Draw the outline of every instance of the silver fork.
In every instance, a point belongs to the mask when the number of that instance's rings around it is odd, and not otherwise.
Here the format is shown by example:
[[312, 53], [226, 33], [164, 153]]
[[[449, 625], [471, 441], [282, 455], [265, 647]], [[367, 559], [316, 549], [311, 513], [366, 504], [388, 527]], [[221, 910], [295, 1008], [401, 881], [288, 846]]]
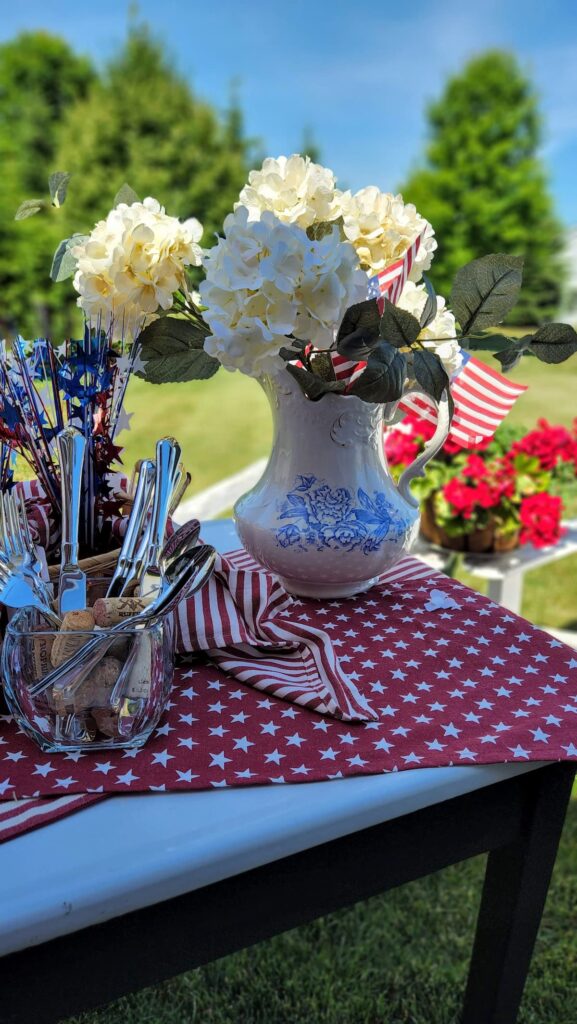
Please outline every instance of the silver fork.
[[34, 586], [34, 577], [12, 563], [0, 558], [0, 603], [4, 603], [7, 607], [16, 609], [33, 607], [41, 611], [44, 616], [48, 618], [55, 628], [60, 629], [61, 621], [53, 610], [43, 594], [39, 594], [38, 588]]
[[44, 601], [49, 602], [52, 596], [48, 585], [43, 578], [43, 561], [39, 556], [32, 539], [24, 503], [21, 497], [14, 493], [5, 493], [0, 495], [0, 528], [3, 560], [6, 566], [25, 577]]

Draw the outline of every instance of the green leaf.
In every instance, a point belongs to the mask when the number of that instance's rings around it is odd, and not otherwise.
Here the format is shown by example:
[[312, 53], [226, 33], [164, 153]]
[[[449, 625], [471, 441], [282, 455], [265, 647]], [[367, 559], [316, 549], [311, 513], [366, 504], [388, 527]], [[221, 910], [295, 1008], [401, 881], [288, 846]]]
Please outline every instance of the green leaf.
[[332, 231], [335, 226], [334, 222], [320, 222], [310, 225], [306, 230], [308, 238], [314, 241], [320, 240], [332, 232]]
[[408, 346], [417, 339], [421, 331], [421, 326], [418, 320], [410, 313], [392, 304], [389, 300], [385, 299], [383, 312], [380, 322], [380, 335], [385, 341], [397, 347]]
[[500, 323], [515, 304], [520, 290], [522, 280], [523, 258], [504, 254], [489, 254], [467, 264], [458, 271], [454, 280], [449, 302], [465, 336], [473, 330], [482, 330]]
[[398, 400], [402, 395], [406, 374], [407, 362], [405, 356], [386, 341], [381, 341], [377, 348], [370, 353], [366, 367], [361, 375], [357, 378], [348, 392], [368, 402], [388, 403]]
[[50, 175], [49, 180], [49, 190], [53, 207], [59, 208], [64, 202], [66, 198], [69, 182], [72, 175], [68, 172], [59, 171]]
[[341, 339], [337, 344], [337, 350], [340, 355], [349, 359], [359, 361], [367, 358], [370, 353], [379, 342], [378, 328], [376, 334], [373, 327], [368, 327], [361, 327]]
[[493, 351], [494, 357], [499, 361], [504, 372], [507, 372], [514, 368], [521, 360], [524, 354], [527, 350], [532, 339], [532, 335], [528, 335], [523, 338], [518, 340], [506, 339], [510, 342], [506, 347], [502, 347], [497, 350]]
[[427, 293], [427, 300], [419, 318], [421, 330], [428, 326], [436, 317], [438, 307], [436, 294], [431, 282], [424, 273], [422, 277]]
[[331, 357], [328, 351], [314, 352], [310, 359], [310, 364], [311, 370], [325, 381], [333, 381], [336, 379]]
[[370, 299], [352, 306], [346, 311], [337, 336], [337, 350], [341, 356], [355, 360], [365, 359], [378, 342], [379, 338], [380, 313], [376, 299]]
[[440, 400], [443, 392], [449, 386], [449, 378], [438, 357], [431, 350], [420, 350], [414, 352], [413, 363], [415, 378], [424, 391], [438, 401]]
[[17, 209], [14, 219], [18, 221], [26, 219], [34, 215], [48, 206], [47, 200], [40, 199], [24, 200]]
[[499, 333], [489, 333], [478, 335], [472, 335], [460, 338], [459, 343], [462, 348], [468, 351], [489, 351], [493, 353], [497, 351], [506, 350], [514, 343], [514, 339]]
[[76, 270], [76, 259], [70, 251], [74, 246], [78, 245], [87, 240], [89, 236], [77, 233], [69, 238], [62, 240], [54, 254], [50, 274], [51, 279], [55, 282], [60, 282], [72, 276]]
[[347, 386], [346, 381], [328, 381], [306, 369], [289, 364], [287, 364], [286, 369], [299, 385], [306, 397], [313, 401], [317, 401], [323, 398], [326, 394], [333, 393], [343, 393]]
[[154, 321], [143, 330], [138, 339], [141, 346], [140, 356], [145, 368], [136, 374], [154, 384], [181, 382], [212, 377], [220, 367], [220, 362], [206, 353], [203, 348], [204, 340], [210, 332], [208, 328], [203, 322], [196, 324], [188, 320], [167, 316]]
[[571, 325], [560, 323], [549, 323], [540, 327], [530, 342], [529, 349], [543, 362], [552, 364], [561, 363], [577, 352], [577, 333]]
[[301, 358], [304, 351], [307, 346], [307, 342], [294, 340], [292, 341], [290, 346], [284, 346], [279, 349], [279, 354], [282, 359], [286, 361], [293, 361]]
[[337, 348], [340, 352], [339, 343], [348, 336], [360, 329], [373, 329], [378, 336], [380, 320], [380, 314], [377, 301], [376, 299], [369, 299], [353, 305], [346, 310], [337, 335]]
[[116, 194], [113, 205], [115, 207], [122, 203], [127, 205], [131, 205], [136, 202], [140, 202], [139, 197], [135, 191], [126, 183], [124, 183]]

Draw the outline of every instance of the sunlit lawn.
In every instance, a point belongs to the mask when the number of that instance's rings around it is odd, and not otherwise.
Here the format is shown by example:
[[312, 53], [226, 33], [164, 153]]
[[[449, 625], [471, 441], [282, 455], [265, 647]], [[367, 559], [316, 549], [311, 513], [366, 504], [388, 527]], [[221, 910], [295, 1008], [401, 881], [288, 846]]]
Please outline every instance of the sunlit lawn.
[[[233, 374], [221, 370], [210, 380], [183, 384], [156, 386], [135, 378], [129, 388], [126, 404], [128, 410], [134, 413], [132, 430], [120, 436], [126, 447], [125, 465], [131, 466], [137, 458], [153, 453], [155, 440], [167, 432], [174, 435], [182, 445], [186, 464], [193, 475], [193, 490], [199, 490], [240, 469], [269, 452], [271, 432], [271, 421], [267, 401], [257, 382], [239, 373]], [[520, 399], [509, 417], [510, 422], [532, 426], [539, 416], [546, 416], [553, 422], [568, 424], [577, 416], [577, 358], [559, 366], [545, 366], [534, 359], [526, 359], [520, 368], [511, 374], [511, 379], [529, 385], [529, 389]]]
[[267, 453], [270, 445], [270, 413], [264, 393], [256, 381], [238, 373], [233, 374], [221, 369], [214, 377], [206, 381], [160, 386], [148, 384], [135, 377], [129, 387], [126, 402], [127, 411], [134, 413], [131, 430], [120, 435], [120, 441], [125, 444], [125, 464], [130, 468], [138, 458], [154, 455], [155, 439], [167, 434], [174, 436], [182, 446], [184, 461], [193, 478], [191, 492], [200, 490], [248, 465]]

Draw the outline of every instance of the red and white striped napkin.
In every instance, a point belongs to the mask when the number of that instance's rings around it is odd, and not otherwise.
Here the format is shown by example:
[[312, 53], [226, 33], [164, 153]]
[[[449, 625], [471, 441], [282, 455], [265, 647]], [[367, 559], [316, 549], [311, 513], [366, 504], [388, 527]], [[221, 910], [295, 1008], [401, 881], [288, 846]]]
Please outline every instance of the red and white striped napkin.
[[31, 830], [50, 823], [103, 799], [102, 794], [71, 794], [71, 795], [48, 799], [44, 797], [25, 799], [13, 799], [0, 802], [0, 842], [4, 841]]
[[242, 682], [286, 700], [345, 721], [377, 720], [376, 714], [343, 669], [327, 633], [297, 618], [295, 603], [273, 576], [258, 567], [249, 554], [242, 550], [217, 557], [215, 572], [207, 585], [192, 598], [179, 606], [177, 617], [177, 652], [204, 651], [222, 670]]

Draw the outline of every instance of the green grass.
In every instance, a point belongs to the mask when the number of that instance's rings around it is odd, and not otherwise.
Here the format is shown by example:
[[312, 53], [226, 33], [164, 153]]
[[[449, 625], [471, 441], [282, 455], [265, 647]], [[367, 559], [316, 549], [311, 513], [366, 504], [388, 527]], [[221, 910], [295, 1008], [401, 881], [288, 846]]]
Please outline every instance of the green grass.
[[231, 374], [221, 369], [214, 377], [206, 381], [157, 386], [135, 378], [130, 383], [126, 400], [127, 411], [134, 413], [130, 432], [121, 434], [119, 441], [125, 445], [124, 464], [130, 468], [138, 458], [154, 456], [154, 446], [157, 438], [168, 434], [177, 438], [183, 449], [183, 460], [193, 477], [190, 493], [198, 491], [243, 468], [266, 454], [270, 450], [271, 420], [267, 399], [257, 382], [239, 373]]
[[[163, 984], [121, 1000], [102, 1011], [75, 1018], [76, 1024], [456, 1024], [465, 984], [485, 860], [478, 858], [335, 914]], [[576, 1024], [577, 992], [577, 801], [572, 801], [521, 1010], [518, 1024]]]
[[[577, 357], [563, 364], [556, 365], [545, 365], [534, 358], [526, 357], [517, 368], [507, 375], [511, 380], [529, 386], [529, 390], [522, 395], [506, 421], [531, 428], [539, 417], [543, 416], [556, 424], [570, 425], [577, 416]], [[500, 367], [497, 361], [488, 356], [485, 361], [499, 371]]]

